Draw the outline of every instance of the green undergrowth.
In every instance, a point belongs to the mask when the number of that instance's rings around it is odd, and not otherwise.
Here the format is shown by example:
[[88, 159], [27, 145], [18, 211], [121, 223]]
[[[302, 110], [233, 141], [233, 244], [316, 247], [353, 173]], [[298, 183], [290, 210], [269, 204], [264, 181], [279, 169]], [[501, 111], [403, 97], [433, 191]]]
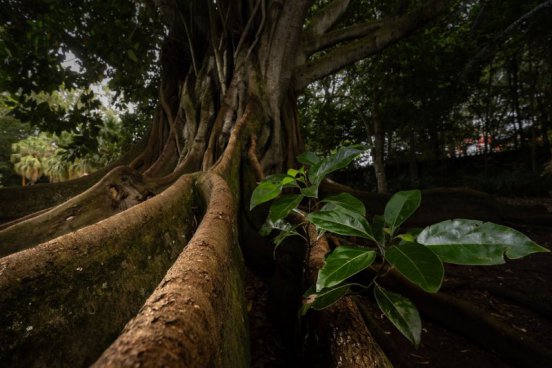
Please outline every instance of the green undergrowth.
[[[394, 194], [387, 203], [383, 214], [374, 216], [369, 223], [364, 204], [352, 195], [345, 193], [319, 199], [318, 189], [325, 177], [331, 173], [344, 168], [363, 152], [360, 147], [340, 147], [328, 157], [320, 157], [308, 151], [297, 158], [302, 167], [268, 177], [255, 188], [250, 201], [250, 209], [266, 202], [271, 202], [267, 220], [260, 230], [261, 235], [274, 237], [274, 257], [278, 256], [278, 248], [288, 237], [295, 236], [302, 237], [307, 243], [314, 244], [316, 239], [308, 239], [307, 226], [315, 226], [318, 239], [328, 233], [337, 235], [345, 239], [344, 244], [336, 248], [326, 256], [324, 264], [318, 273], [317, 282], [305, 291], [300, 314], [304, 315], [311, 310], [320, 310], [330, 306], [348, 294], [371, 293], [380, 309], [399, 331], [417, 347], [420, 343], [422, 324], [418, 310], [409, 299], [383, 287], [382, 281], [390, 272], [398, 273], [418, 287], [429, 293], [438, 293], [444, 278], [444, 263], [481, 266], [503, 264], [509, 259], [518, 259], [533, 253], [548, 251], [520, 232], [502, 225], [470, 219], [455, 219], [443, 221], [420, 229], [404, 229], [402, 225], [415, 213], [422, 201], [421, 191], [417, 190], [400, 191]], [[368, 283], [358, 283], [352, 277], [369, 269], [373, 275]]]

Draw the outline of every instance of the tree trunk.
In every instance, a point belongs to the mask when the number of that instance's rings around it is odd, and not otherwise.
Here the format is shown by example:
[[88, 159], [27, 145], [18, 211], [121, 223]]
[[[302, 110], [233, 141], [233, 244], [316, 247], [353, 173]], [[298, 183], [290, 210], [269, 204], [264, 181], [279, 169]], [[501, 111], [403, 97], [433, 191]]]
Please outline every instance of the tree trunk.
[[524, 138], [522, 120], [519, 103], [519, 94], [518, 75], [519, 67], [517, 57], [514, 53], [510, 61], [509, 81], [512, 107], [514, 111], [515, 117], [516, 137], [517, 147], [520, 148], [524, 142]]
[[[307, 0], [283, 1], [235, 1], [184, 2], [154, 1], [164, 21], [167, 35], [161, 53], [161, 82], [158, 101], [147, 143], [124, 165], [64, 183], [0, 190], [0, 222], [16, 221], [0, 229], [0, 302], [2, 330], [0, 334], [0, 365], [32, 367], [53, 366], [148, 366], [247, 367], [249, 359], [242, 258], [238, 238], [245, 258], [253, 259], [261, 254], [258, 244], [238, 234], [249, 214], [249, 198], [258, 176], [282, 171], [295, 163], [295, 156], [303, 150], [297, 115], [297, 96], [307, 84], [381, 50], [424, 25], [446, 9], [444, 0], [432, 0], [413, 13], [394, 17], [376, 27], [347, 27], [331, 30], [348, 8], [349, 1], [335, 0], [320, 10], [304, 25], [311, 2]], [[335, 341], [351, 328], [335, 324], [330, 341]], [[335, 354], [354, 353], [351, 346], [343, 344], [330, 347]], [[345, 322], [354, 304], [338, 312]], [[368, 339], [364, 339], [366, 352], [375, 348]], [[328, 51], [325, 56], [311, 58], [315, 53]], [[261, 261], [273, 264], [270, 255]]]
[[385, 172], [384, 157], [385, 137], [385, 133], [382, 126], [379, 102], [379, 98], [376, 93], [374, 98], [372, 118], [373, 130], [373, 147], [372, 152], [373, 162], [377, 183], [377, 188], [379, 193], [387, 193], [387, 180]]

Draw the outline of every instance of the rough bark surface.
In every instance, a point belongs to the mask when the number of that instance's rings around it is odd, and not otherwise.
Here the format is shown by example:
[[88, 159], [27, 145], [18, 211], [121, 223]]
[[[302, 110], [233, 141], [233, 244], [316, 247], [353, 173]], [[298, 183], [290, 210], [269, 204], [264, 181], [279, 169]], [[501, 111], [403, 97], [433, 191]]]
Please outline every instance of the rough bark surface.
[[153, 187], [147, 185], [139, 174], [128, 167], [122, 166], [112, 170], [93, 186], [84, 192], [55, 207], [29, 219], [19, 222], [0, 231], [0, 257], [29, 248], [48, 240], [76, 230], [87, 225], [92, 224], [131, 207], [155, 195]]
[[[311, 339], [316, 342], [316, 351], [311, 354], [311, 363], [328, 367], [392, 367], [390, 361], [374, 339], [364, 322], [356, 305], [349, 295], [328, 308], [311, 315], [308, 322], [312, 329]], [[325, 237], [317, 238], [317, 232], [313, 225], [308, 225], [310, 244], [308, 254], [307, 278], [310, 284], [314, 284], [317, 278], [318, 270], [324, 265], [324, 257], [331, 250]]]
[[[241, 367], [249, 366], [248, 337], [244, 296], [243, 265], [238, 236], [248, 257], [276, 272], [284, 268], [302, 269], [302, 258], [297, 265], [275, 264], [271, 254], [237, 229], [255, 233], [261, 219], [251, 219], [248, 200], [257, 179], [291, 167], [302, 148], [297, 109], [297, 96], [308, 83], [379, 51], [412, 33], [444, 11], [444, 0], [431, 0], [411, 13], [361, 25], [343, 26], [351, 1], [335, 0], [315, 14], [306, 28], [311, 0], [218, 1], [153, 1], [167, 29], [161, 55], [161, 86], [149, 137], [140, 153], [132, 154], [127, 167], [101, 172], [67, 183], [0, 190], [0, 223], [14, 221], [0, 229], [0, 295], [0, 365], [19, 367], [79, 366], [91, 364], [111, 367], [130, 366]], [[347, 297], [329, 310], [313, 314], [312, 334], [328, 354], [322, 363], [338, 367], [385, 367], [390, 365], [364, 324], [355, 304]], [[329, 247], [323, 241], [311, 243], [310, 282], [314, 279]], [[388, 196], [361, 194], [371, 215], [381, 213]], [[477, 206], [489, 206], [483, 217], [496, 219], [498, 206], [488, 197], [477, 197]], [[430, 204], [420, 221], [443, 215], [429, 193], [425, 202]], [[298, 285], [292, 285], [294, 292], [284, 296], [277, 307], [293, 310]], [[307, 364], [312, 366], [321, 359], [317, 352]], [[461, 202], [466, 214], [474, 209]]]
[[129, 322], [118, 339], [110, 346], [93, 366], [98, 367], [115, 367], [130, 366], [153, 367], [165, 366], [176, 367], [248, 367], [248, 351], [245, 304], [243, 294], [243, 266], [237, 242], [236, 226], [232, 196], [226, 183], [218, 176], [209, 174], [199, 179], [200, 194], [208, 204], [203, 220], [189, 243], [135, 318]]
[[83, 366], [92, 363], [117, 335], [126, 322], [135, 314], [190, 238], [193, 231], [194, 217], [192, 210], [192, 178], [183, 177], [171, 188], [147, 202], [98, 223], [68, 234], [35, 247], [0, 259], [0, 323], [3, 327], [0, 336], [0, 361], [4, 366], [19, 367]]

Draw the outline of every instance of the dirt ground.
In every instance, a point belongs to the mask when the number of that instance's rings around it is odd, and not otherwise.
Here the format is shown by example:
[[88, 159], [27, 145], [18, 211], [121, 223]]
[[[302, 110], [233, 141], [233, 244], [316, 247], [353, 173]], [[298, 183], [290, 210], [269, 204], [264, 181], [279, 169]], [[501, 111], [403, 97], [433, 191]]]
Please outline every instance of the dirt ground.
[[[552, 345], [552, 253], [532, 255], [520, 260], [512, 260], [503, 265], [487, 267], [471, 267], [447, 265], [442, 292], [446, 293], [469, 302], [483, 312], [503, 322], [517, 331], [522, 338], [528, 337], [533, 339], [549, 349]], [[475, 342], [471, 338], [449, 330], [429, 315], [422, 314], [423, 325], [422, 342], [419, 348], [415, 349], [391, 324], [382, 314], [369, 296], [360, 296], [361, 300], [381, 330], [390, 340], [400, 357], [391, 358], [396, 367], [438, 367], [455, 368], [476, 367], [480, 368], [525, 366], [509, 359], [490, 349]], [[267, 283], [249, 271], [247, 291], [251, 334], [252, 367], [292, 367], [294, 362], [290, 363], [285, 344], [280, 336], [276, 323], [269, 318], [267, 312], [270, 301]], [[539, 244], [550, 249], [552, 248], [552, 224], [548, 226], [532, 227], [516, 227]], [[512, 204], [536, 202], [549, 204], [552, 213], [552, 200], [507, 199], [503, 198], [504, 202]]]

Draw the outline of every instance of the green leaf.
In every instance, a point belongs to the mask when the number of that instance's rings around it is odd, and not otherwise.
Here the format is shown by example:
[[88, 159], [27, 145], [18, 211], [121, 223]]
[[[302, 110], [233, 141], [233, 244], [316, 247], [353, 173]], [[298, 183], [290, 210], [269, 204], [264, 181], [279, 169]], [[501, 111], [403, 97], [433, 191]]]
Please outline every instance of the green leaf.
[[355, 158], [364, 151], [351, 147], [340, 147], [336, 153], [319, 161], [310, 168], [308, 177], [311, 183], [318, 184], [324, 179], [324, 177], [330, 173], [345, 167], [349, 165]]
[[263, 182], [268, 182], [272, 183], [276, 185], [285, 186], [296, 186], [295, 178], [286, 174], [274, 174], [276, 175], [271, 175], [266, 178]]
[[310, 222], [320, 229], [341, 235], [350, 236], [357, 236], [373, 240], [374, 238], [368, 221], [363, 217], [359, 215], [358, 216], [346, 210], [340, 210], [340, 207], [336, 207], [333, 211], [321, 211], [310, 213], [307, 217]]
[[304, 197], [304, 195], [292, 194], [290, 195], [284, 195], [274, 201], [271, 205], [268, 218], [272, 221], [276, 221], [283, 218], [289, 214], [292, 210], [298, 206]]
[[312, 294], [306, 297], [307, 303], [304, 304], [302, 310], [303, 316], [310, 307], [316, 310], [321, 310], [328, 307], [332, 305], [348, 293], [350, 289], [350, 285], [346, 284], [347, 285], [341, 285], [334, 288], [326, 289], [318, 293]]
[[274, 253], [275, 255], [276, 248], [287, 238], [293, 236], [300, 236], [300, 235], [297, 231], [293, 230], [289, 230], [285, 231], [281, 231], [274, 239], [273, 242], [275, 246]]
[[411, 282], [419, 286], [426, 291], [433, 293], [438, 291], [443, 281], [444, 271], [443, 265], [439, 257], [426, 247], [422, 245], [413, 243], [390, 247], [385, 254], [386, 260], [397, 269], [397, 271], [407, 278]]
[[376, 255], [374, 251], [365, 248], [344, 246], [340, 246], [335, 249], [326, 259], [323, 267], [319, 271], [316, 286], [316, 291], [319, 292], [325, 288], [330, 288], [339, 284], [350, 277], [365, 269], [373, 263]]
[[418, 190], [412, 190], [410, 191], [404, 191], [395, 193], [385, 206], [384, 215], [385, 222], [391, 229], [392, 235], [398, 227], [416, 211], [420, 204], [421, 200], [421, 192]]
[[281, 191], [283, 186], [279, 183], [277, 184], [270, 181], [263, 181], [256, 187], [252, 194], [250, 205], [250, 210], [258, 205], [269, 201], [275, 198], [279, 195]]
[[374, 295], [379, 307], [385, 315], [401, 333], [417, 347], [418, 347], [421, 339], [421, 319], [418, 311], [411, 301], [401, 295], [387, 291], [378, 285], [376, 284], [374, 288]]
[[293, 230], [294, 228], [291, 224], [286, 221], [282, 219], [278, 219], [277, 221], [272, 221], [268, 217], [265, 223], [264, 223], [259, 231], [260, 235], [264, 236], [268, 236], [273, 231], [271, 230], [288, 231]]
[[307, 197], [314, 198], [318, 198], [318, 183], [317, 185], [313, 185], [308, 187], [305, 187], [300, 189], [301, 193], [302, 194]]
[[414, 235], [407, 233], [405, 234], [398, 234], [396, 237], [400, 239], [402, 242], [407, 243], [415, 243], [416, 239]]
[[134, 62], [137, 63], [138, 61], [138, 59], [135, 53], [132, 49], [128, 49], [127, 52], [128, 57]]
[[312, 166], [316, 164], [320, 161], [320, 159], [315, 153], [311, 152], [305, 152], [297, 156], [297, 161], [302, 164], [310, 166]]
[[328, 197], [322, 200], [322, 202], [327, 203], [331, 203], [342, 207], [349, 210], [360, 214], [365, 217], [366, 213], [364, 204], [358, 199], [350, 194], [346, 193], [342, 193], [335, 196]]
[[276, 259], [276, 253], [278, 248], [283, 242], [286, 238], [293, 236], [301, 236], [299, 233], [294, 230], [291, 230], [287, 231], [283, 231], [278, 234], [273, 240], [274, 245], [273, 254], [273, 259]]
[[291, 236], [302, 236], [295, 230], [297, 226], [294, 226], [284, 220], [280, 219], [273, 221], [268, 217], [266, 221], [263, 225], [259, 231], [260, 235], [264, 236], [268, 236], [274, 230], [279, 230], [280, 232], [275, 238], [274, 236], [273, 242], [275, 245], [273, 252], [274, 259], [278, 247], [285, 239]]
[[375, 215], [373, 218], [372, 227], [374, 237], [376, 242], [382, 247], [386, 246], [386, 241], [385, 243], [386, 238], [385, 225], [383, 216], [379, 215]]
[[287, 175], [292, 177], [294, 178], [298, 175], [300, 171], [299, 171], [295, 169], [288, 169], [287, 174]]
[[417, 242], [426, 246], [439, 256], [443, 262], [464, 265], [493, 265], [505, 263], [505, 257], [515, 259], [539, 252], [549, 252], [549, 250], [540, 246], [523, 234], [508, 227], [488, 222], [484, 223], [476, 220], [456, 219], [444, 221], [427, 227], [417, 236]]

